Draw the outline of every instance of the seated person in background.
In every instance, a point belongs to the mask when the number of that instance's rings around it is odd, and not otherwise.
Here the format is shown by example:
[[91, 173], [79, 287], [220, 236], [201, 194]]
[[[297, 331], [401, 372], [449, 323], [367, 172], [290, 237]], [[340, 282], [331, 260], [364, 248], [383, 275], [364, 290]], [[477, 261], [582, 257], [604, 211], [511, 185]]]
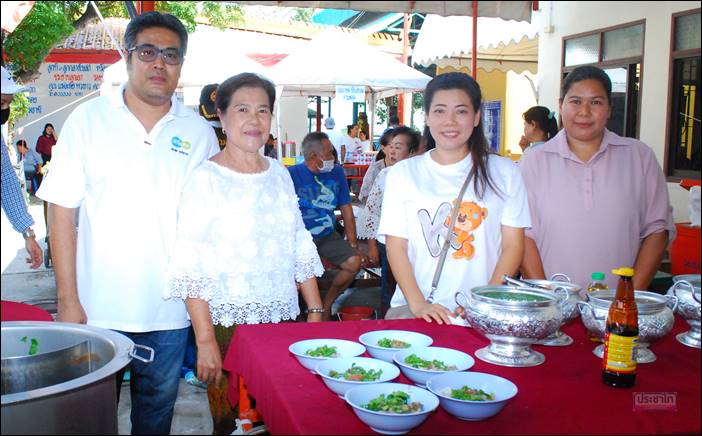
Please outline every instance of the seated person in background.
[[358, 199], [364, 204], [374, 184], [376, 178], [381, 170], [391, 165], [390, 158], [387, 154], [387, 148], [393, 136], [393, 131], [389, 130], [384, 133], [379, 140], [381, 147], [380, 155], [382, 152], [382, 158], [378, 158], [374, 163], [370, 165], [364, 176]]
[[277, 148], [277, 139], [271, 134], [269, 134], [268, 138], [264, 146], [264, 156], [272, 158], [277, 160], [278, 155]]
[[39, 187], [41, 181], [41, 177], [42, 158], [37, 153], [30, 149], [26, 141], [22, 139], [17, 141], [16, 146], [20, 157], [19, 159], [23, 165], [23, 169], [29, 193], [34, 194]]
[[519, 141], [519, 145], [524, 155], [528, 152], [552, 138], [558, 133], [558, 125], [556, 119], [555, 113], [543, 106], [534, 106], [523, 113], [524, 125], [524, 134]]
[[[303, 220], [307, 229], [311, 233], [320, 257], [324, 258], [340, 269], [331, 284], [323, 299], [324, 319], [329, 320], [331, 316], [331, 307], [336, 299], [353, 281], [366, 257], [359, 252], [356, 236], [356, 229], [347, 182], [341, 167], [334, 164], [331, 142], [326, 134], [321, 132], [312, 132], [305, 136], [302, 143], [302, 150], [305, 162], [288, 168], [294, 184]], [[334, 212], [337, 207], [341, 210], [347, 240], [342, 239], [340, 235], [333, 230], [336, 220]]]

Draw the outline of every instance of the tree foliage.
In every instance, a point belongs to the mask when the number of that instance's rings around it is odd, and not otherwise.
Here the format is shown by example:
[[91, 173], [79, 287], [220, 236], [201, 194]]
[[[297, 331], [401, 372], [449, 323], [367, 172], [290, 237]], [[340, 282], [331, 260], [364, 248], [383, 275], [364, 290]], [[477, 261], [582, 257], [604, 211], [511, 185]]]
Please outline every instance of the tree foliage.
[[8, 131], [12, 131], [15, 121], [20, 119], [24, 117], [29, 112], [30, 104], [29, 100], [26, 94], [20, 92], [15, 94], [13, 99], [10, 105], [10, 116], [8, 122]]
[[299, 21], [303, 22], [310, 23], [315, 12], [315, 9], [305, 8], [295, 8], [295, 13], [290, 20], [295, 21]]
[[30, 12], [11, 35], [7, 37], [3, 43], [3, 49], [8, 59], [24, 81], [32, 76], [26, 77], [26, 72], [35, 72], [46, 57], [53, 46], [55, 44], [73, 31], [73, 26], [64, 13], [61, 2], [35, 2], [34, 6]]
[[[4, 39], [3, 46], [7, 61], [18, 79], [23, 82], [31, 80], [36, 74], [40, 65], [49, 53], [53, 46], [75, 31], [98, 19], [97, 14], [88, 1], [41, 1], [35, 3], [32, 9], [15, 31]], [[202, 16], [214, 26], [221, 28], [242, 23], [244, 19], [243, 11], [238, 5], [213, 1], [198, 2], [188, 1], [157, 1], [154, 6], [157, 11], [170, 13], [178, 17], [190, 33], [195, 30], [197, 17]], [[129, 17], [124, 1], [97, 1], [96, 3], [103, 17]]]

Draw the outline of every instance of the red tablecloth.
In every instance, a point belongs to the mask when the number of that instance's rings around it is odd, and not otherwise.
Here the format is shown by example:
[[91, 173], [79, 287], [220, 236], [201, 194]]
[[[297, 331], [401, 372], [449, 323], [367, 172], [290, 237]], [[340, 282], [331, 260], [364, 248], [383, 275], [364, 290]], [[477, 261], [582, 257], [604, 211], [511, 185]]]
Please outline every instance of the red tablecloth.
[[[491, 373], [508, 378], [518, 386], [519, 392], [497, 416], [482, 422], [461, 421], [446, 413], [441, 407], [411, 434], [644, 434], [701, 433], [700, 409], [700, 350], [684, 346], [675, 340], [675, 334], [689, 328], [686, 322], [677, 316], [673, 332], [650, 347], [659, 358], [653, 363], [639, 365], [635, 388], [617, 389], [606, 386], [601, 382], [600, 360], [591, 353], [597, 344], [587, 339], [586, 332], [579, 319], [562, 329], [575, 340], [574, 344], [564, 347], [534, 347], [546, 356], [545, 364], [527, 368], [511, 368], [492, 365], [477, 359], [472, 371]], [[256, 400], [256, 406], [271, 434], [375, 434], [358, 419], [350, 407], [327, 388], [320, 379], [301, 366], [288, 350], [290, 343], [309, 338], [334, 338], [356, 340], [362, 333], [380, 329], [401, 329], [425, 333], [434, 339], [433, 345], [457, 349], [475, 356], [475, 351], [489, 342], [472, 329], [454, 326], [441, 326], [421, 320], [383, 320], [308, 324], [302, 323], [238, 326], [224, 362], [224, 368], [230, 372], [230, 399], [237, 401], [237, 375], [243, 375], [249, 392]], [[653, 411], [634, 407], [634, 395], [640, 393], [675, 393], [675, 411]], [[402, 375], [396, 381], [410, 383]]]
[[4, 300], [0, 301], [0, 317], [2, 321], [53, 321], [51, 314], [47, 311], [38, 307], [28, 304]]

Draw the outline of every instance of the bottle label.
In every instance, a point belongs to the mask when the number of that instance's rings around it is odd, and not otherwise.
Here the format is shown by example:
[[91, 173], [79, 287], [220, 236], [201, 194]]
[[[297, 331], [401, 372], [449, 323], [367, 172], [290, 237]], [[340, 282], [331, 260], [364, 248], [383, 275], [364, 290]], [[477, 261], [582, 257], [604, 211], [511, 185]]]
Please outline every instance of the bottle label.
[[605, 338], [605, 347], [603, 361], [603, 369], [613, 372], [624, 374], [633, 374], [636, 369], [635, 355], [638, 344], [638, 336], [622, 336], [607, 332]]

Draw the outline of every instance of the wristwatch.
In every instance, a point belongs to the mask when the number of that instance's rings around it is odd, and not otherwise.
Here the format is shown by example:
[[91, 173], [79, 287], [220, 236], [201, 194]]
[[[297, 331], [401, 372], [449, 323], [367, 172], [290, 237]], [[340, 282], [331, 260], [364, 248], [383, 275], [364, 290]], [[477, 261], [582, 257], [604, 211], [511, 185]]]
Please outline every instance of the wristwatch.
[[22, 235], [24, 239], [35, 238], [35, 233], [31, 227], [29, 227], [22, 232]]

